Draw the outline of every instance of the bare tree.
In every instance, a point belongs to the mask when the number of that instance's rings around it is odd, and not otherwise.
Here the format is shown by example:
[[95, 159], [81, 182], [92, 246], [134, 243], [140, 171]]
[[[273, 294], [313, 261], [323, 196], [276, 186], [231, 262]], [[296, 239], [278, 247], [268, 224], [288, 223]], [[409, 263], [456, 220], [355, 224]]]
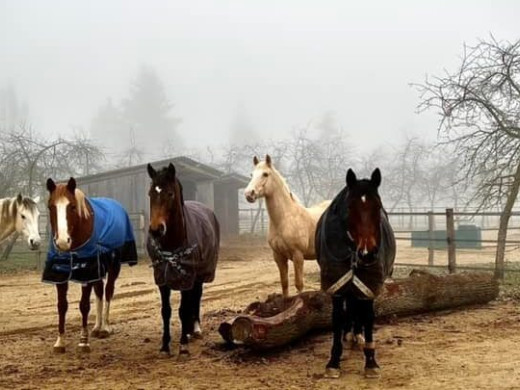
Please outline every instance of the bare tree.
[[460, 67], [452, 73], [448, 72], [441, 76], [428, 79], [418, 87], [421, 94], [420, 110], [437, 110], [441, 118], [439, 128], [440, 133], [445, 136], [445, 142], [454, 144], [457, 153], [463, 163], [461, 173], [474, 183], [476, 189], [473, 200], [478, 201], [479, 207], [501, 206], [501, 213], [496, 256], [496, 277], [503, 278], [505, 247], [509, 220], [520, 188], [520, 39], [515, 42], [499, 41], [492, 37], [488, 40], [481, 40], [474, 46], [465, 46]]
[[2, 174], [0, 182], [0, 196], [6, 196], [20, 190], [30, 196], [42, 193], [45, 179], [50, 176], [60, 179], [71, 175], [75, 176], [92, 173], [101, 168], [101, 163], [104, 157], [102, 153], [88, 138], [78, 134], [72, 139], [60, 138], [62, 137], [48, 139], [44, 138], [28, 125], [20, 125], [15, 131], [3, 131], [0, 135], [0, 170]]

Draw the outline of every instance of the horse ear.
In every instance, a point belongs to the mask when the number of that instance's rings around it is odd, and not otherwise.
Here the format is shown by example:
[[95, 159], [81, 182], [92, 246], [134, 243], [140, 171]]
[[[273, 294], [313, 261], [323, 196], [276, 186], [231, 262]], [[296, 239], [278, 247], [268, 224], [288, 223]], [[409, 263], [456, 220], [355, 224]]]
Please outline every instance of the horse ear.
[[348, 187], [353, 187], [357, 183], [357, 179], [355, 174], [352, 169], [349, 168], [346, 177], [346, 182]]
[[74, 178], [72, 177], [71, 176], [67, 184], [67, 190], [73, 194], [75, 193], [76, 186], [76, 182]]
[[47, 190], [51, 193], [56, 189], [56, 185], [52, 178], [48, 178], [46, 184]]
[[175, 177], [176, 173], [176, 169], [174, 165], [171, 162], [168, 166], [168, 173], [173, 177]]
[[255, 167], [259, 162], [259, 160], [257, 156], [256, 155], [253, 157], [253, 162]]
[[381, 173], [378, 167], [373, 172], [371, 176], [371, 181], [373, 185], [377, 188], [380, 186], [381, 182]]
[[265, 160], [267, 165], [268, 166], [270, 167], [272, 163], [272, 162], [271, 158], [269, 154], [266, 154]]
[[156, 172], [155, 170], [150, 163], [147, 165], [147, 169], [149, 177], [153, 180], [156, 176]]
[[23, 200], [23, 198], [20, 192], [17, 196], [16, 201], [17, 203], [21, 205]]
[[39, 203], [40, 199], [40, 196], [36, 196], [33, 200], [35, 203]]

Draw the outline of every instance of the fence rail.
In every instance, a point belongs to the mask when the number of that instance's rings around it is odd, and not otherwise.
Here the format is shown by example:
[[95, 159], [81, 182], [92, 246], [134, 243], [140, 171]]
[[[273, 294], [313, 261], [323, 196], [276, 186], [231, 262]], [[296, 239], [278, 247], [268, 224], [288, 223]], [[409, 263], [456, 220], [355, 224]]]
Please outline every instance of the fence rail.
[[[495, 270], [495, 258], [498, 241], [497, 236], [501, 212], [481, 212], [457, 211], [448, 208], [442, 212], [438, 211], [401, 211], [388, 213], [390, 221], [395, 233], [398, 246], [397, 264], [408, 265], [439, 267], [447, 268], [453, 272], [457, 269], [482, 269]], [[504, 242], [506, 247], [506, 264], [505, 271], [520, 271], [520, 211], [515, 210], [511, 215], [507, 237]], [[239, 210], [240, 233], [263, 235], [267, 234], [268, 220], [267, 210], [263, 208]]]

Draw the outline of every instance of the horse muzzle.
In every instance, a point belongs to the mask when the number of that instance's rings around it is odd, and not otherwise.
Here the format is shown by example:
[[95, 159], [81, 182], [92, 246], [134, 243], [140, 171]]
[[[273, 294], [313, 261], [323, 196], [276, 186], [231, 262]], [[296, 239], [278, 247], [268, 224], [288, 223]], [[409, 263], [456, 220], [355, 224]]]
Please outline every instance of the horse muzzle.
[[39, 249], [40, 245], [40, 240], [38, 239], [29, 239], [28, 241], [28, 245], [30, 250], [35, 250]]
[[246, 190], [244, 194], [246, 199], [249, 203], [253, 203], [256, 201], [257, 197], [257, 196], [254, 190]]
[[166, 233], [167, 230], [166, 225], [164, 222], [161, 222], [161, 223], [156, 226], [157, 227], [150, 225], [149, 229], [149, 233], [152, 237], [156, 238], [163, 237]]

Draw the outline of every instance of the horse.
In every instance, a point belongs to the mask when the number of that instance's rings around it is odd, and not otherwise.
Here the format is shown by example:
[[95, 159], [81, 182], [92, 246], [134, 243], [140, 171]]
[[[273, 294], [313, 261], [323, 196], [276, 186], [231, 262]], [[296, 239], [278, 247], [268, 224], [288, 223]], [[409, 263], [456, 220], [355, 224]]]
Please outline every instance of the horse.
[[[116, 280], [119, 275], [122, 263], [137, 264], [137, 251], [132, 226], [128, 215], [122, 205], [113, 199], [105, 198], [88, 198], [76, 185], [76, 180], [72, 176], [66, 184], [56, 184], [50, 177], [46, 183], [49, 194], [48, 206], [51, 229], [50, 243], [42, 278], [42, 282], [56, 284], [57, 296], [57, 306], [59, 318], [57, 342], [52, 346], [55, 353], [65, 353], [65, 318], [68, 307], [67, 294], [69, 281], [81, 283], [82, 291], [79, 307], [82, 317], [82, 328], [78, 347], [81, 352], [90, 352], [88, 325], [88, 316], [90, 309], [90, 296], [93, 288], [96, 296], [96, 320], [90, 336], [101, 338], [107, 337], [113, 332], [109, 321], [110, 306], [114, 293]], [[103, 284], [106, 276], [106, 288]], [[103, 312], [103, 296], [105, 303]]]
[[374, 309], [374, 300], [381, 292], [385, 279], [391, 276], [396, 252], [396, 244], [394, 234], [383, 206], [378, 191], [381, 181], [381, 172], [377, 167], [369, 179], [358, 180], [354, 172], [349, 168], [346, 177], [346, 187], [339, 192], [318, 222], [316, 233], [317, 260], [320, 267], [321, 288], [332, 295], [333, 310], [332, 314], [333, 332], [333, 342], [330, 359], [326, 366], [325, 377], [336, 378], [340, 377], [340, 361], [343, 349], [342, 336], [344, 329], [349, 329], [353, 319], [358, 319], [364, 328], [365, 342], [364, 350], [365, 360], [365, 374], [367, 378], [380, 377], [380, 368], [375, 358], [375, 343], [373, 339]]
[[160, 292], [163, 327], [162, 345], [159, 351], [170, 356], [170, 327], [171, 311], [170, 298], [171, 290], [180, 290], [181, 297], [179, 311], [181, 330], [179, 357], [189, 356], [188, 337], [202, 338], [200, 311], [203, 283], [211, 283], [214, 279], [218, 258], [220, 239], [220, 226], [214, 212], [204, 204], [194, 201], [184, 201], [181, 182], [177, 178], [175, 166], [171, 162], [168, 166], [156, 171], [149, 163], [147, 169], [151, 182], [149, 190], [150, 208], [149, 234], [147, 240], [147, 248], [154, 270], [154, 278]]
[[33, 199], [18, 194], [16, 197], [0, 199], [0, 244], [16, 232], [20, 233], [26, 238], [29, 249], [34, 250], [39, 248], [41, 240], [39, 232], [39, 217], [40, 213], [37, 206], [40, 198], [38, 197]]
[[272, 250], [274, 260], [278, 266], [282, 288], [283, 296], [288, 298], [289, 294], [288, 267], [288, 259], [293, 260], [295, 275], [295, 286], [299, 294], [304, 289], [303, 273], [304, 269], [304, 260], [316, 259], [315, 244], [315, 231], [318, 220], [331, 201], [326, 201], [308, 208], [304, 207], [297, 198], [290, 190], [285, 180], [275, 167], [270, 156], [266, 154], [265, 161], [259, 161], [257, 157], [253, 158], [254, 167], [250, 181], [244, 192], [245, 197], [248, 202], [253, 203], [260, 198], [265, 198], [269, 219], [268, 242]]

